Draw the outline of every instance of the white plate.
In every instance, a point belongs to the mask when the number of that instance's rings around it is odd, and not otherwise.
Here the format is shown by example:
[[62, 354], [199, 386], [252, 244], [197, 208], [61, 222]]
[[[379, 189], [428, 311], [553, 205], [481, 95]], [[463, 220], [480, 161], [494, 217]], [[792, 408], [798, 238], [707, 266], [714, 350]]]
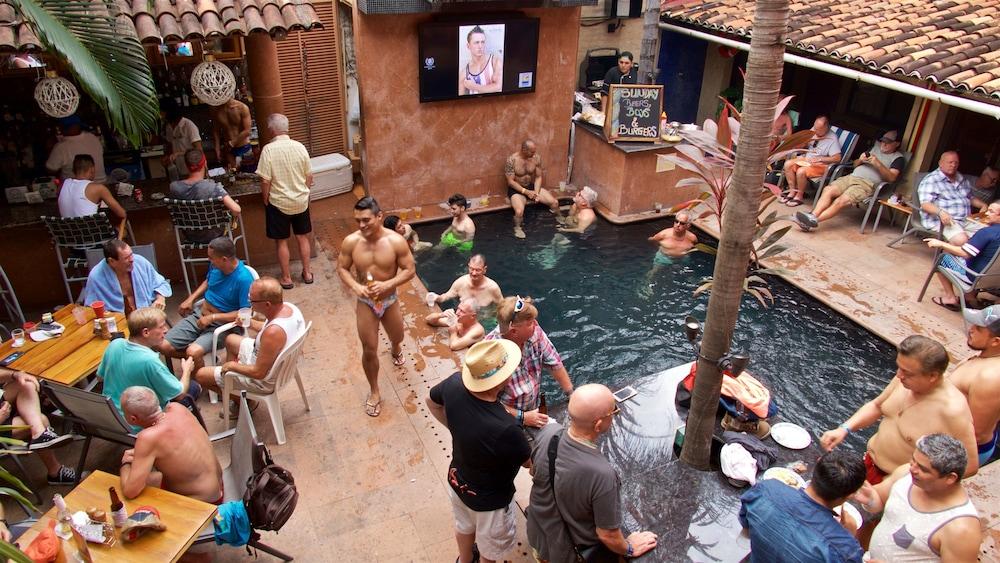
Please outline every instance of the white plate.
[[805, 480], [796, 472], [786, 467], [776, 466], [777, 467], [772, 467], [765, 471], [761, 477], [761, 480], [774, 479], [778, 480], [790, 486], [794, 486], [790, 483], [793, 481], [797, 484], [795, 488], [804, 488], [806, 485]]
[[807, 447], [811, 444], [811, 438], [807, 431], [802, 427], [788, 422], [775, 423], [771, 428], [771, 437], [780, 445], [792, 449], [803, 449]]
[[863, 518], [861, 512], [855, 507], [849, 503], [845, 503], [842, 505], [834, 508], [833, 510], [839, 518], [841, 511], [845, 506], [847, 513], [855, 522], [859, 529], [863, 522]]

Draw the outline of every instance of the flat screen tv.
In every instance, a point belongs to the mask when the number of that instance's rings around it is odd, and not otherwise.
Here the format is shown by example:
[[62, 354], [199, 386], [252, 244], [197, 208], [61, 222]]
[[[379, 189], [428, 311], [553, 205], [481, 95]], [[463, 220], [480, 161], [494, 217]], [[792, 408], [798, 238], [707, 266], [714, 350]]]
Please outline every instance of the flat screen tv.
[[453, 21], [435, 21], [419, 25], [419, 66], [420, 102], [427, 102], [497, 95], [534, 92], [536, 82], [539, 18], [505, 16]]

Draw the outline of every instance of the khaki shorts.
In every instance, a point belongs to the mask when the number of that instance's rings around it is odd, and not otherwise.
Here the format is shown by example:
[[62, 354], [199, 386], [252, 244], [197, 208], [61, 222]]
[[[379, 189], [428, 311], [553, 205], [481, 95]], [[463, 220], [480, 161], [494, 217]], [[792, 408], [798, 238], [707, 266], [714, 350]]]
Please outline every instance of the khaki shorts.
[[835, 187], [841, 192], [837, 199], [844, 198], [851, 204], [857, 204], [872, 196], [874, 192], [874, 184], [864, 179], [852, 175], [848, 175], [837, 179], [826, 188]]
[[455, 519], [455, 529], [459, 534], [475, 536], [475, 540], [482, 557], [495, 561], [502, 561], [505, 554], [514, 548], [516, 541], [516, 529], [515, 512], [517, 508], [513, 500], [504, 508], [486, 512], [474, 511], [466, 506], [449, 485], [448, 489]]

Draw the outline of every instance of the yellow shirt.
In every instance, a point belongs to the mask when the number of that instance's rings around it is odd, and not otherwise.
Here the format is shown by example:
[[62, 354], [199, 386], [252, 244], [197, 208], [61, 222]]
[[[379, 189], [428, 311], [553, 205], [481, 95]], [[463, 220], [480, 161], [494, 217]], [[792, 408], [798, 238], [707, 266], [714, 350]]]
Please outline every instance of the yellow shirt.
[[290, 139], [288, 135], [277, 135], [262, 149], [256, 173], [271, 184], [268, 202], [287, 215], [295, 215], [307, 211], [309, 200], [309, 188], [306, 182], [307, 176], [311, 173], [310, 158], [306, 148], [300, 142]]

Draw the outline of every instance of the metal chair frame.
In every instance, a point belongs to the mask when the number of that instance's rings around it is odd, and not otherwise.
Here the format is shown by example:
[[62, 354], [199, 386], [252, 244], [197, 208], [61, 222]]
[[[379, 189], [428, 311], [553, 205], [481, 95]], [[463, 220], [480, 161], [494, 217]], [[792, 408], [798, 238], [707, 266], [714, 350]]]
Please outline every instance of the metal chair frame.
[[[878, 183], [874, 186], [873, 194], [857, 206], [866, 206], [866, 210], [862, 220], [859, 233], [864, 234], [873, 210], [880, 200], [883, 194], [892, 194], [902, 180], [911, 161], [912, 153], [902, 150], [905, 164], [896, 181], [892, 182], [883, 181]], [[855, 167], [850, 163], [836, 165], [833, 169], [828, 182], [823, 187], [818, 189], [815, 201], [818, 201], [822, 191], [827, 186], [840, 178], [853, 172]], [[877, 211], [873, 227], [878, 224], [882, 211], [881, 206]]]
[[928, 173], [920, 173], [915, 176], [913, 186], [912, 201], [903, 201], [911, 209], [911, 213], [904, 227], [904, 232], [898, 237], [887, 243], [887, 247], [892, 247], [911, 235], [915, 235], [919, 238], [930, 237], [938, 238], [944, 241], [944, 225], [941, 223], [937, 229], [933, 229], [926, 226], [922, 223], [919, 195], [919, 184]]
[[[980, 292], [994, 290], [1000, 287], [1000, 249], [994, 254], [981, 272], [974, 271], [961, 264], [964, 275], [972, 282], [971, 286], [959, 277], [959, 273], [941, 265], [945, 253], [938, 250], [931, 269], [927, 276], [917, 299], [918, 303], [922, 300], [935, 273], [941, 273], [952, 285], [959, 299], [960, 309], [963, 313], [967, 307], [966, 294], [974, 296]], [[965, 322], [965, 328], [968, 329], [968, 322]]]
[[207, 257], [194, 256], [196, 251], [202, 251], [208, 249], [208, 243], [187, 240], [185, 232], [221, 230], [221, 235], [230, 238], [235, 243], [241, 240], [244, 251], [244, 263], [249, 264], [249, 253], [242, 216], [234, 217], [224, 204], [222, 197], [209, 199], [195, 200], [185, 200], [170, 198], [164, 199], [173, 224], [178, 250], [182, 264], [184, 279], [188, 293], [192, 292], [192, 280], [197, 285], [196, 265], [210, 262]]
[[[86, 282], [89, 272], [85, 255], [87, 250], [101, 247], [109, 239], [120, 238], [105, 211], [102, 210], [93, 215], [78, 217], [68, 217], [42, 216], [41, 219], [48, 229], [54, 241], [61, 272], [69, 303], [75, 302], [69, 283]], [[134, 246], [135, 239], [130, 226], [126, 220], [125, 227]]]
[[[831, 125], [830, 129], [835, 135], [840, 143], [841, 149], [841, 162], [830, 165], [821, 177], [808, 180], [808, 182], [817, 184], [816, 190], [813, 202], [814, 208], [822, 190], [833, 179], [832, 174], [835, 168], [850, 162], [852, 154], [860, 137], [857, 133]], [[784, 188], [787, 184], [787, 179], [782, 171], [779, 171], [780, 178], [778, 184], [779, 188]]]
[[[9, 279], [1, 264], [0, 266], [0, 303], [10, 317], [11, 321], [19, 327], [24, 324], [25, 320], [23, 312]], [[5, 340], [9, 338], [9, 334], [4, 338]]]

